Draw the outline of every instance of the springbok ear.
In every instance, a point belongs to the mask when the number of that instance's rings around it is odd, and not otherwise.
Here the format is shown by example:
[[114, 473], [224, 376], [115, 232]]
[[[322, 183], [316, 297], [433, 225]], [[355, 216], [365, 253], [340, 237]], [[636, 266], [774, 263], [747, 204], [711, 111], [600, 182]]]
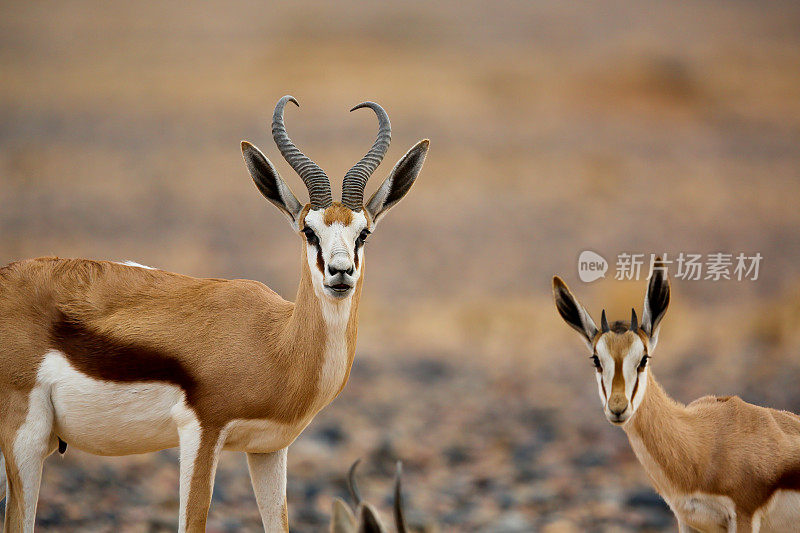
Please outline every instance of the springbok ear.
[[382, 533], [386, 531], [379, 518], [375, 509], [370, 504], [364, 503], [359, 507], [358, 528], [358, 533]]
[[553, 281], [553, 292], [556, 306], [559, 313], [566, 323], [580, 333], [590, 350], [593, 348], [592, 343], [598, 331], [596, 326], [591, 317], [585, 309], [580, 303], [572, 294], [567, 286], [558, 276], [554, 276]]
[[661, 320], [663, 319], [670, 301], [670, 287], [665, 265], [659, 256], [654, 263], [644, 301], [644, 311], [642, 321], [642, 327], [649, 337], [651, 351], [657, 343]]
[[334, 498], [332, 505], [332, 515], [330, 527], [330, 533], [356, 533], [356, 518], [348, 505], [341, 498]]
[[242, 141], [241, 146], [244, 159], [250, 174], [260, 192], [272, 203], [288, 216], [292, 224], [296, 226], [298, 217], [302, 210], [302, 206], [271, 163], [258, 148], [246, 141]]
[[403, 198], [412, 186], [420, 171], [425, 160], [429, 146], [429, 140], [425, 139], [420, 141], [414, 146], [400, 159], [386, 179], [366, 204], [366, 209], [374, 224], [392, 207]]

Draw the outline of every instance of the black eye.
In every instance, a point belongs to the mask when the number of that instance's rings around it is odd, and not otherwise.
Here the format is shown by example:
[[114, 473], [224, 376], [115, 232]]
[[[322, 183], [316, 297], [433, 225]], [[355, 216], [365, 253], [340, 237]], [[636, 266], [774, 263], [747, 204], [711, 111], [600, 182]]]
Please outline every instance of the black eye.
[[637, 370], [641, 372], [642, 371], [646, 368], [647, 362], [649, 358], [649, 355], [645, 354], [642, 358], [639, 365], [638, 364]]
[[361, 246], [365, 244], [367, 238], [370, 234], [372, 232], [368, 231], [370, 230], [364, 229], [357, 238], [356, 241], [356, 247]]
[[319, 239], [311, 228], [305, 227], [302, 231], [306, 238], [308, 244], [313, 245], [319, 245]]
[[595, 354], [594, 353], [591, 357], [593, 364], [598, 371], [602, 373], [602, 366], [600, 362], [599, 357]]

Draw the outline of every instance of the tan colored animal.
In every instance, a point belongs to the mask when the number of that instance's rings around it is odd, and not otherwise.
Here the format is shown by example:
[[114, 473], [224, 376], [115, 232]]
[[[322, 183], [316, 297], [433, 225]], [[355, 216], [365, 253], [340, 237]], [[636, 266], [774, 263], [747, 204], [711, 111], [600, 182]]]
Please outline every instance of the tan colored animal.
[[[361, 460], [356, 460], [350, 468], [348, 474], [348, 488], [355, 504], [354, 510], [340, 498], [335, 498], [332, 505], [332, 515], [330, 527], [330, 533], [386, 533], [387, 530], [381, 521], [377, 512], [373, 506], [366, 502], [362, 498], [355, 479], [355, 472]], [[393, 514], [397, 533], [404, 533], [408, 531], [404, 514], [401, 483], [402, 471], [402, 465], [398, 460], [396, 468]]]
[[749, 404], [737, 397], [703, 397], [686, 406], [671, 399], [656, 381], [649, 369], [661, 323], [670, 301], [670, 287], [663, 263], [656, 263], [646, 293], [641, 326], [633, 310], [631, 321], [609, 324], [603, 310], [600, 330], [560, 277], [553, 278], [554, 301], [562, 318], [580, 333], [590, 351], [605, 414], [610, 422], [623, 428], [635, 453], [657, 491], [667, 502], [677, 517], [680, 531], [723, 532], [800, 532], [800, 417], [794, 414]]
[[[288, 531], [286, 503], [286, 450], [319, 411], [337, 396], [347, 382], [355, 351], [359, 302], [363, 281], [365, 240], [388, 210], [407, 193], [419, 173], [428, 149], [428, 140], [419, 141], [399, 162], [367, 203], [362, 202], [366, 182], [387, 152], [391, 134], [388, 116], [378, 104], [367, 102], [355, 107], [370, 107], [379, 118], [379, 134], [373, 147], [344, 177], [341, 203], [333, 202], [329, 180], [322, 170], [293, 145], [283, 125], [284, 106], [295, 99], [287, 95], [276, 104], [271, 131], [279, 150], [309, 189], [310, 203], [302, 205], [264, 155], [250, 143], [242, 142], [243, 155], [251, 175], [262, 194], [285, 214], [303, 241], [300, 282], [295, 302], [288, 302], [260, 282], [245, 280], [198, 279], [136, 265], [76, 259], [41, 258], [13, 263], [0, 270], [0, 440], [7, 477], [5, 532], [33, 531], [43, 460], [57, 448], [63, 452], [67, 444], [100, 455], [136, 454], [180, 446], [180, 531], [204, 531], [217, 461], [222, 449], [246, 452], [254, 490], [265, 531]], [[0, 479], [2, 493], [6, 493], [6, 479]]]

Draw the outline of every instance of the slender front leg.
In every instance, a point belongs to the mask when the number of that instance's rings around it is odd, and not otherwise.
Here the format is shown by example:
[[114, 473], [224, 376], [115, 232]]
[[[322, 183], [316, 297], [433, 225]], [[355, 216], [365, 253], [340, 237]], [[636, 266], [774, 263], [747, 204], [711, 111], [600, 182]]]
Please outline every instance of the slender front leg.
[[200, 426], [196, 419], [178, 427], [180, 450], [180, 500], [179, 533], [190, 532], [204, 532], [211, 499], [215, 473], [220, 453], [226, 436], [217, 428]]
[[265, 532], [289, 532], [286, 493], [287, 447], [272, 453], [247, 453], [247, 459], [252, 483]]

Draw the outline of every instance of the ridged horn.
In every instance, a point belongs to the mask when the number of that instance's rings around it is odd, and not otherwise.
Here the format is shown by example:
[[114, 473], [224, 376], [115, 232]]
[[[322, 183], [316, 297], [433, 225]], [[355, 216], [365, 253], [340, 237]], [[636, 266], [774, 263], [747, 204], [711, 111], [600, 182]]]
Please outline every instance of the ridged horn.
[[639, 328], [637, 315], [634, 308], [632, 308], [632, 312], [630, 326], [630, 330], [633, 331], [637, 331]]
[[608, 323], [605, 310], [603, 308], [601, 316], [601, 329], [603, 333], [606, 333], [610, 331], [609, 323]]
[[363, 158], [346, 173], [343, 179], [342, 200], [343, 205], [354, 211], [362, 210], [365, 186], [369, 178], [381, 162], [389, 147], [391, 139], [391, 126], [388, 115], [382, 107], [374, 102], [367, 101], [359, 104], [352, 108], [350, 112], [362, 108], [370, 108], [376, 113], [379, 123], [379, 129], [375, 143]]
[[288, 135], [284, 123], [284, 109], [287, 103], [291, 102], [299, 107], [297, 100], [288, 94], [279, 100], [273, 113], [272, 130], [273, 139], [284, 158], [299, 175], [305, 184], [309, 192], [311, 208], [326, 208], [332, 204], [332, 196], [330, 182], [324, 171], [314, 162], [300, 151], [291, 140]]

